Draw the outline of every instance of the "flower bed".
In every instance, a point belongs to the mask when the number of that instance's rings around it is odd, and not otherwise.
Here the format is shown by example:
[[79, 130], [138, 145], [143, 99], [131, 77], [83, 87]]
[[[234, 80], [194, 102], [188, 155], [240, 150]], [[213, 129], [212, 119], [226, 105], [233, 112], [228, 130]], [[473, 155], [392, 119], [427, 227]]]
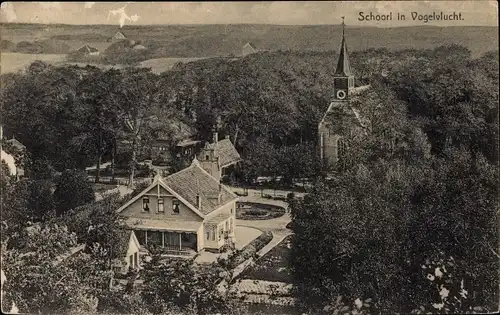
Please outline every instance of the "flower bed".
[[242, 202], [237, 204], [238, 206], [236, 214], [236, 218], [240, 220], [263, 220], [277, 218], [283, 216], [285, 213], [285, 209], [282, 207], [274, 205], [262, 204], [258, 203]]
[[241, 278], [244, 279], [261, 280], [292, 283], [292, 277], [289, 265], [290, 254], [291, 236], [287, 236], [286, 238], [265, 255], [256, 261], [254, 265], [250, 267], [242, 273]]

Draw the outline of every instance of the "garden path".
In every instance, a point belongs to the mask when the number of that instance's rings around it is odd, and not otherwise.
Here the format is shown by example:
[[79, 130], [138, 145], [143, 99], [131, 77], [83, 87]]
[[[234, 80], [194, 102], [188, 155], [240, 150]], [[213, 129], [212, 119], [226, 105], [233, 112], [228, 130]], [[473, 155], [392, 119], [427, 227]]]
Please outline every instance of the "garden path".
[[[270, 243], [269, 243], [257, 253], [259, 256], [263, 256], [268, 252], [286, 237], [291, 234], [291, 231], [285, 227], [291, 220], [290, 214], [287, 211], [283, 216], [276, 218], [265, 220], [237, 220], [237, 226], [243, 226], [256, 228], [263, 231], [269, 231], [273, 233], [273, 238]], [[265, 204], [281, 206], [287, 209], [288, 205], [286, 202], [278, 200], [273, 200], [260, 197], [260, 195], [252, 195], [249, 191], [249, 196], [244, 196], [240, 197], [240, 201], [245, 202], [253, 202]]]

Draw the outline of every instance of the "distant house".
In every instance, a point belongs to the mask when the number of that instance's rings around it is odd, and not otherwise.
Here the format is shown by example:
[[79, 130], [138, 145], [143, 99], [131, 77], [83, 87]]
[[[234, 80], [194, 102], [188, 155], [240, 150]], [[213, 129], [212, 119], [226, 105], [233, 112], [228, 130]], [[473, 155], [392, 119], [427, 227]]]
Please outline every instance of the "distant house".
[[178, 155], [183, 158], [187, 160], [192, 160], [195, 155], [201, 150], [202, 146], [202, 141], [198, 140], [186, 139], [177, 143], [176, 150]]
[[83, 46], [77, 50], [79, 53], [83, 53], [85, 55], [92, 56], [96, 56], [100, 54], [100, 52], [97, 48], [89, 46], [90, 45], [85, 45]]
[[249, 42], [245, 44], [242, 49], [242, 56], [245, 56], [258, 52], [258, 51], [252, 43]]
[[117, 41], [126, 40], [127, 38], [122, 32], [118, 31], [112, 38], [112, 41]]
[[141, 245], [155, 246], [164, 250], [166, 255], [184, 255], [191, 256], [201, 251], [219, 251], [224, 245], [235, 241], [236, 209], [236, 202], [239, 198], [223, 185], [210, 173], [205, 170], [201, 163], [195, 157], [190, 166], [165, 178], [159, 175], [155, 177], [151, 185], [124, 205], [118, 209], [128, 226], [134, 230]]

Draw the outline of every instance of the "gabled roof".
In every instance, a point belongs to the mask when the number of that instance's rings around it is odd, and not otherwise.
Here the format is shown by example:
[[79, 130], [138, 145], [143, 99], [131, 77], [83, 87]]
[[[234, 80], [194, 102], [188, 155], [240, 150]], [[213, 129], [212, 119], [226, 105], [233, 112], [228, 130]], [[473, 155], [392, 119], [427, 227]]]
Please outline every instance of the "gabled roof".
[[92, 52], [98, 52], [99, 50], [97, 48], [89, 46], [90, 45], [85, 45], [78, 49], [79, 52], [91, 53]]
[[214, 150], [214, 156], [219, 158], [219, 163], [221, 167], [225, 167], [235, 163], [241, 160], [241, 157], [232, 143], [228, 137], [215, 143], [210, 143], [206, 145], [205, 149]]
[[131, 229], [125, 228], [121, 228], [117, 231], [118, 237], [118, 251], [115, 256], [115, 257], [112, 258], [124, 258], [126, 255], [128, 251], [131, 239], [135, 242], [138, 248], [140, 247], [139, 243], [135, 235]]
[[166, 184], [160, 175], [156, 175], [151, 185], [149, 186], [136, 196], [130, 200], [118, 209], [117, 212], [121, 212], [153, 188], [159, 185], [165, 189], [173, 195], [194, 212], [202, 218], [204, 218], [204, 214], [195, 207], [195, 203], [191, 203], [187, 200], [181, 195], [173, 189]]
[[[215, 178], [202, 168], [199, 161], [195, 158], [190, 166], [180, 171], [169, 176], [165, 180], [166, 184], [191, 204], [196, 206], [196, 197], [198, 194], [201, 198], [201, 208], [197, 209], [205, 215], [238, 198], [235, 194], [230, 191]], [[220, 193], [220, 199], [218, 197]]]
[[113, 37], [113, 38], [118, 39], [126, 39], [127, 37], [120, 31], [118, 31]]
[[255, 44], [254, 46], [251, 42], [247, 42], [243, 47], [243, 48], [248, 47], [254, 50], [255, 52], [256, 50]]

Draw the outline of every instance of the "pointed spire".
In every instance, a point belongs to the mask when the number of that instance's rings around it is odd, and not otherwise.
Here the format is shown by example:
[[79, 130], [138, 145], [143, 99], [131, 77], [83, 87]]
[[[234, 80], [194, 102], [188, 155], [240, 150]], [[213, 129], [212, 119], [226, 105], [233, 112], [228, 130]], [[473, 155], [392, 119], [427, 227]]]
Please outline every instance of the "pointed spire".
[[342, 17], [342, 39], [340, 51], [339, 56], [335, 73], [335, 76], [345, 76], [343, 77], [351, 76], [352, 74], [348, 57], [348, 53], [347, 48], [345, 37], [345, 28], [344, 17]]

